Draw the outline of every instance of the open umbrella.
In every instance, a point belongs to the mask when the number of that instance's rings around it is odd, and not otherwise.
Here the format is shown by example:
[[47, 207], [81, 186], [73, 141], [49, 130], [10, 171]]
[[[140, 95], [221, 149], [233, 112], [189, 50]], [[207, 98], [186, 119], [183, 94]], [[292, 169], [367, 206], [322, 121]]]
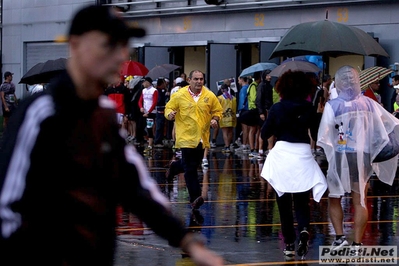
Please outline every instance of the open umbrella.
[[151, 69], [146, 75], [148, 77], [153, 78], [151, 79], [156, 79], [160, 77], [165, 77], [169, 76], [170, 72], [179, 68], [180, 68], [180, 66], [172, 64], [161, 64], [163, 65], [158, 65]]
[[36, 84], [44, 83], [48, 83], [50, 80], [52, 78], [58, 74], [66, 68], [66, 63], [67, 59], [65, 58], [60, 58], [53, 60], [49, 60], [45, 62], [39, 63], [35, 65], [24, 74], [19, 83], [23, 83], [31, 85]]
[[386, 68], [378, 66], [373, 66], [361, 71], [359, 74], [360, 84], [361, 89], [365, 89], [368, 85], [374, 82], [379, 81], [394, 71], [391, 69]]
[[269, 58], [283, 56], [292, 57], [302, 55], [322, 55], [334, 57], [353, 54], [369, 56], [382, 56], [389, 57], [388, 53], [384, 50], [378, 42], [372, 38], [369, 34], [358, 28], [335, 22], [324, 20], [323, 21], [309, 22], [302, 23], [290, 28], [277, 45]]
[[321, 71], [315, 64], [305, 61], [297, 61], [294, 60], [290, 61], [286, 61], [281, 64], [271, 71], [270, 75], [275, 77], [279, 77], [284, 73], [289, 70], [294, 71], [311, 72], [315, 73]]
[[124, 62], [122, 66], [121, 73], [120, 71], [121, 76], [145, 76], [148, 72], [149, 71], [147, 67], [142, 64], [138, 62], [129, 60], [129, 61]]
[[274, 63], [264, 62], [265, 63], [259, 62], [261, 63], [257, 63], [246, 68], [241, 72], [240, 77], [252, 76], [255, 72], [263, 71], [268, 69], [272, 70], [276, 68], [277, 66], [278, 65]]

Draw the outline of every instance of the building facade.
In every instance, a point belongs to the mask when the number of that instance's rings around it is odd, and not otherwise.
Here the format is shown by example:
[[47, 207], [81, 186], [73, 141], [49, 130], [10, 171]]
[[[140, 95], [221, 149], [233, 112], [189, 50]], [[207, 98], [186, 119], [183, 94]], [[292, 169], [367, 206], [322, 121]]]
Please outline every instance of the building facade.
[[[389, 66], [399, 62], [399, 50], [396, 44], [399, 39], [399, 16], [395, 15], [399, 7], [399, 3], [395, 1], [348, 0], [344, 1], [309, 0], [305, 1], [271, 0], [256, 1], [218, 0], [220, 5], [210, 5], [202, 0], [161, 0], [157, 1], [141, 0], [132, 1], [122, 0], [45, 0], [37, 1], [15, 0], [2, 0], [2, 72], [13, 71], [15, 84], [36, 63], [61, 57], [69, 57], [67, 44], [54, 42], [58, 36], [66, 34], [71, 18], [75, 11], [85, 4], [99, 4], [119, 7], [132, 24], [146, 29], [148, 35], [141, 39], [134, 39], [131, 43], [131, 59], [140, 61], [150, 68], [165, 63], [172, 63], [181, 66], [183, 71], [187, 73], [195, 68], [205, 72], [208, 86], [215, 91], [217, 81], [226, 78], [238, 76], [244, 68], [258, 62], [271, 62], [280, 63], [282, 58], [269, 59], [271, 53], [280, 39], [291, 26], [307, 21], [329, 20], [355, 26], [369, 33], [376, 38], [389, 54], [391, 58], [373, 58], [361, 56], [346, 56], [328, 59], [327, 70], [333, 76], [337, 68], [345, 64], [349, 64], [360, 69], [374, 65]], [[20, 84], [17, 90], [20, 97], [26, 94], [25, 84]], [[171, 73], [170, 79], [181, 73]]]

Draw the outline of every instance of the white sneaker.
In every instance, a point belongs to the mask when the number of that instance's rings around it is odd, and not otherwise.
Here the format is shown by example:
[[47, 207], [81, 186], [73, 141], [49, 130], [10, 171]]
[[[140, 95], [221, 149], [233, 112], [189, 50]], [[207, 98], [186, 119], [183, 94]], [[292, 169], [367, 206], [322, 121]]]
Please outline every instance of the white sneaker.
[[285, 249], [283, 251], [284, 257], [285, 255], [285, 260], [287, 261], [291, 261], [295, 260], [295, 244], [288, 244], [290, 245], [286, 245]]
[[208, 161], [207, 159], [203, 159], [202, 162], [202, 167], [204, 167], [204, 168], [209, 166]]
[[339, 239], [333, 241], [332, 246], [332, 250], [338, 250], [345, 246], [349, 246], [349, 245], [348, 241], [347, 241], [345, 236], [341, 236]]
[[353, 257], [360, 257], [362, 253], [362, 244], [363, 246], [362, 242], [360, 245], [354, 245], [352, 242], [352, 245], [350, 247], [350, 256]]
[[250, 146], [249, 145], [245, 145], [244, 148], [243, 152], [248, 153], [252, 152], [251, 151]]
[[216, 143], [212, 142], [210, 144], [211, 149], [212, 148], [216, 148], [217, 147]]
[[260, 153], [256, 152], [256, 150], [253, 151], [248, 154], [249, 157], [256, 157], [257, 158], [259, 154]]
[[245, 152], [249, 151], [249, 148], [245, 145], [241, 145], [239, 148], [235, 149], [235, 152]]

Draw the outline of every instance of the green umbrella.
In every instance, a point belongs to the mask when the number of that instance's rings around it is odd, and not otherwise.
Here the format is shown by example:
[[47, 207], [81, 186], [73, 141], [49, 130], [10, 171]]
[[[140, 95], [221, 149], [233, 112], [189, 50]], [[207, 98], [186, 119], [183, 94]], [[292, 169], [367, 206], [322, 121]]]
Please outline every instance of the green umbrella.
[[290, 28], [286, 34], [282, 38], [275, 48], [270, 57], [271, 58], [282, 56], [291, 57], [302, 55], [321, 55], [333, 57], [355, 54], [369, 56], [382, 56], [389, 57], [388, 54], [375, 39], [361, 29], [343, 24], [326, 20], [323, 21], [309, 22], [299, 24]]

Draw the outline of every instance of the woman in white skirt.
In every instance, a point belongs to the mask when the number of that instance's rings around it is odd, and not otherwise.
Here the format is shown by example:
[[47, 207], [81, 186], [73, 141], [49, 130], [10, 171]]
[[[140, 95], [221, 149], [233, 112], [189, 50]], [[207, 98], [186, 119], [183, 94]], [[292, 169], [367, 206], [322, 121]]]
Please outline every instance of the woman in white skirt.
[[311, 102], [307, 100], [312, 92], [313, 86], [312, 81], [305, 73], [298, 71], [288, 71], [279, 78], [275, 88], [281, 97], [281, 101], [273, 105], [270, 110], [266, 121], [261, 130], [261, 135], [264, 141], [274, 135], [277, 142], [267, 157], [261, 174], [272, 186], [276, 192], [281, 222], [282, 232], [286, 246], [283, 252], [287, 259], [294, 259], [296, 235], [292, 207], [294, 202], [295, 216], [298, 224], [299, 238], [297, 253], [303, 259], [308, 251], [310, 212], [309, 202], [310, 198], [310, 190], [312, 190], [314, 200], [318, 202], [327, 188], [326, 178], [311, 153], [309, 129], [313, 138], [316, 139], [318, 126], [321, 118], [322, 107], [320, 103], [316, 113]]

